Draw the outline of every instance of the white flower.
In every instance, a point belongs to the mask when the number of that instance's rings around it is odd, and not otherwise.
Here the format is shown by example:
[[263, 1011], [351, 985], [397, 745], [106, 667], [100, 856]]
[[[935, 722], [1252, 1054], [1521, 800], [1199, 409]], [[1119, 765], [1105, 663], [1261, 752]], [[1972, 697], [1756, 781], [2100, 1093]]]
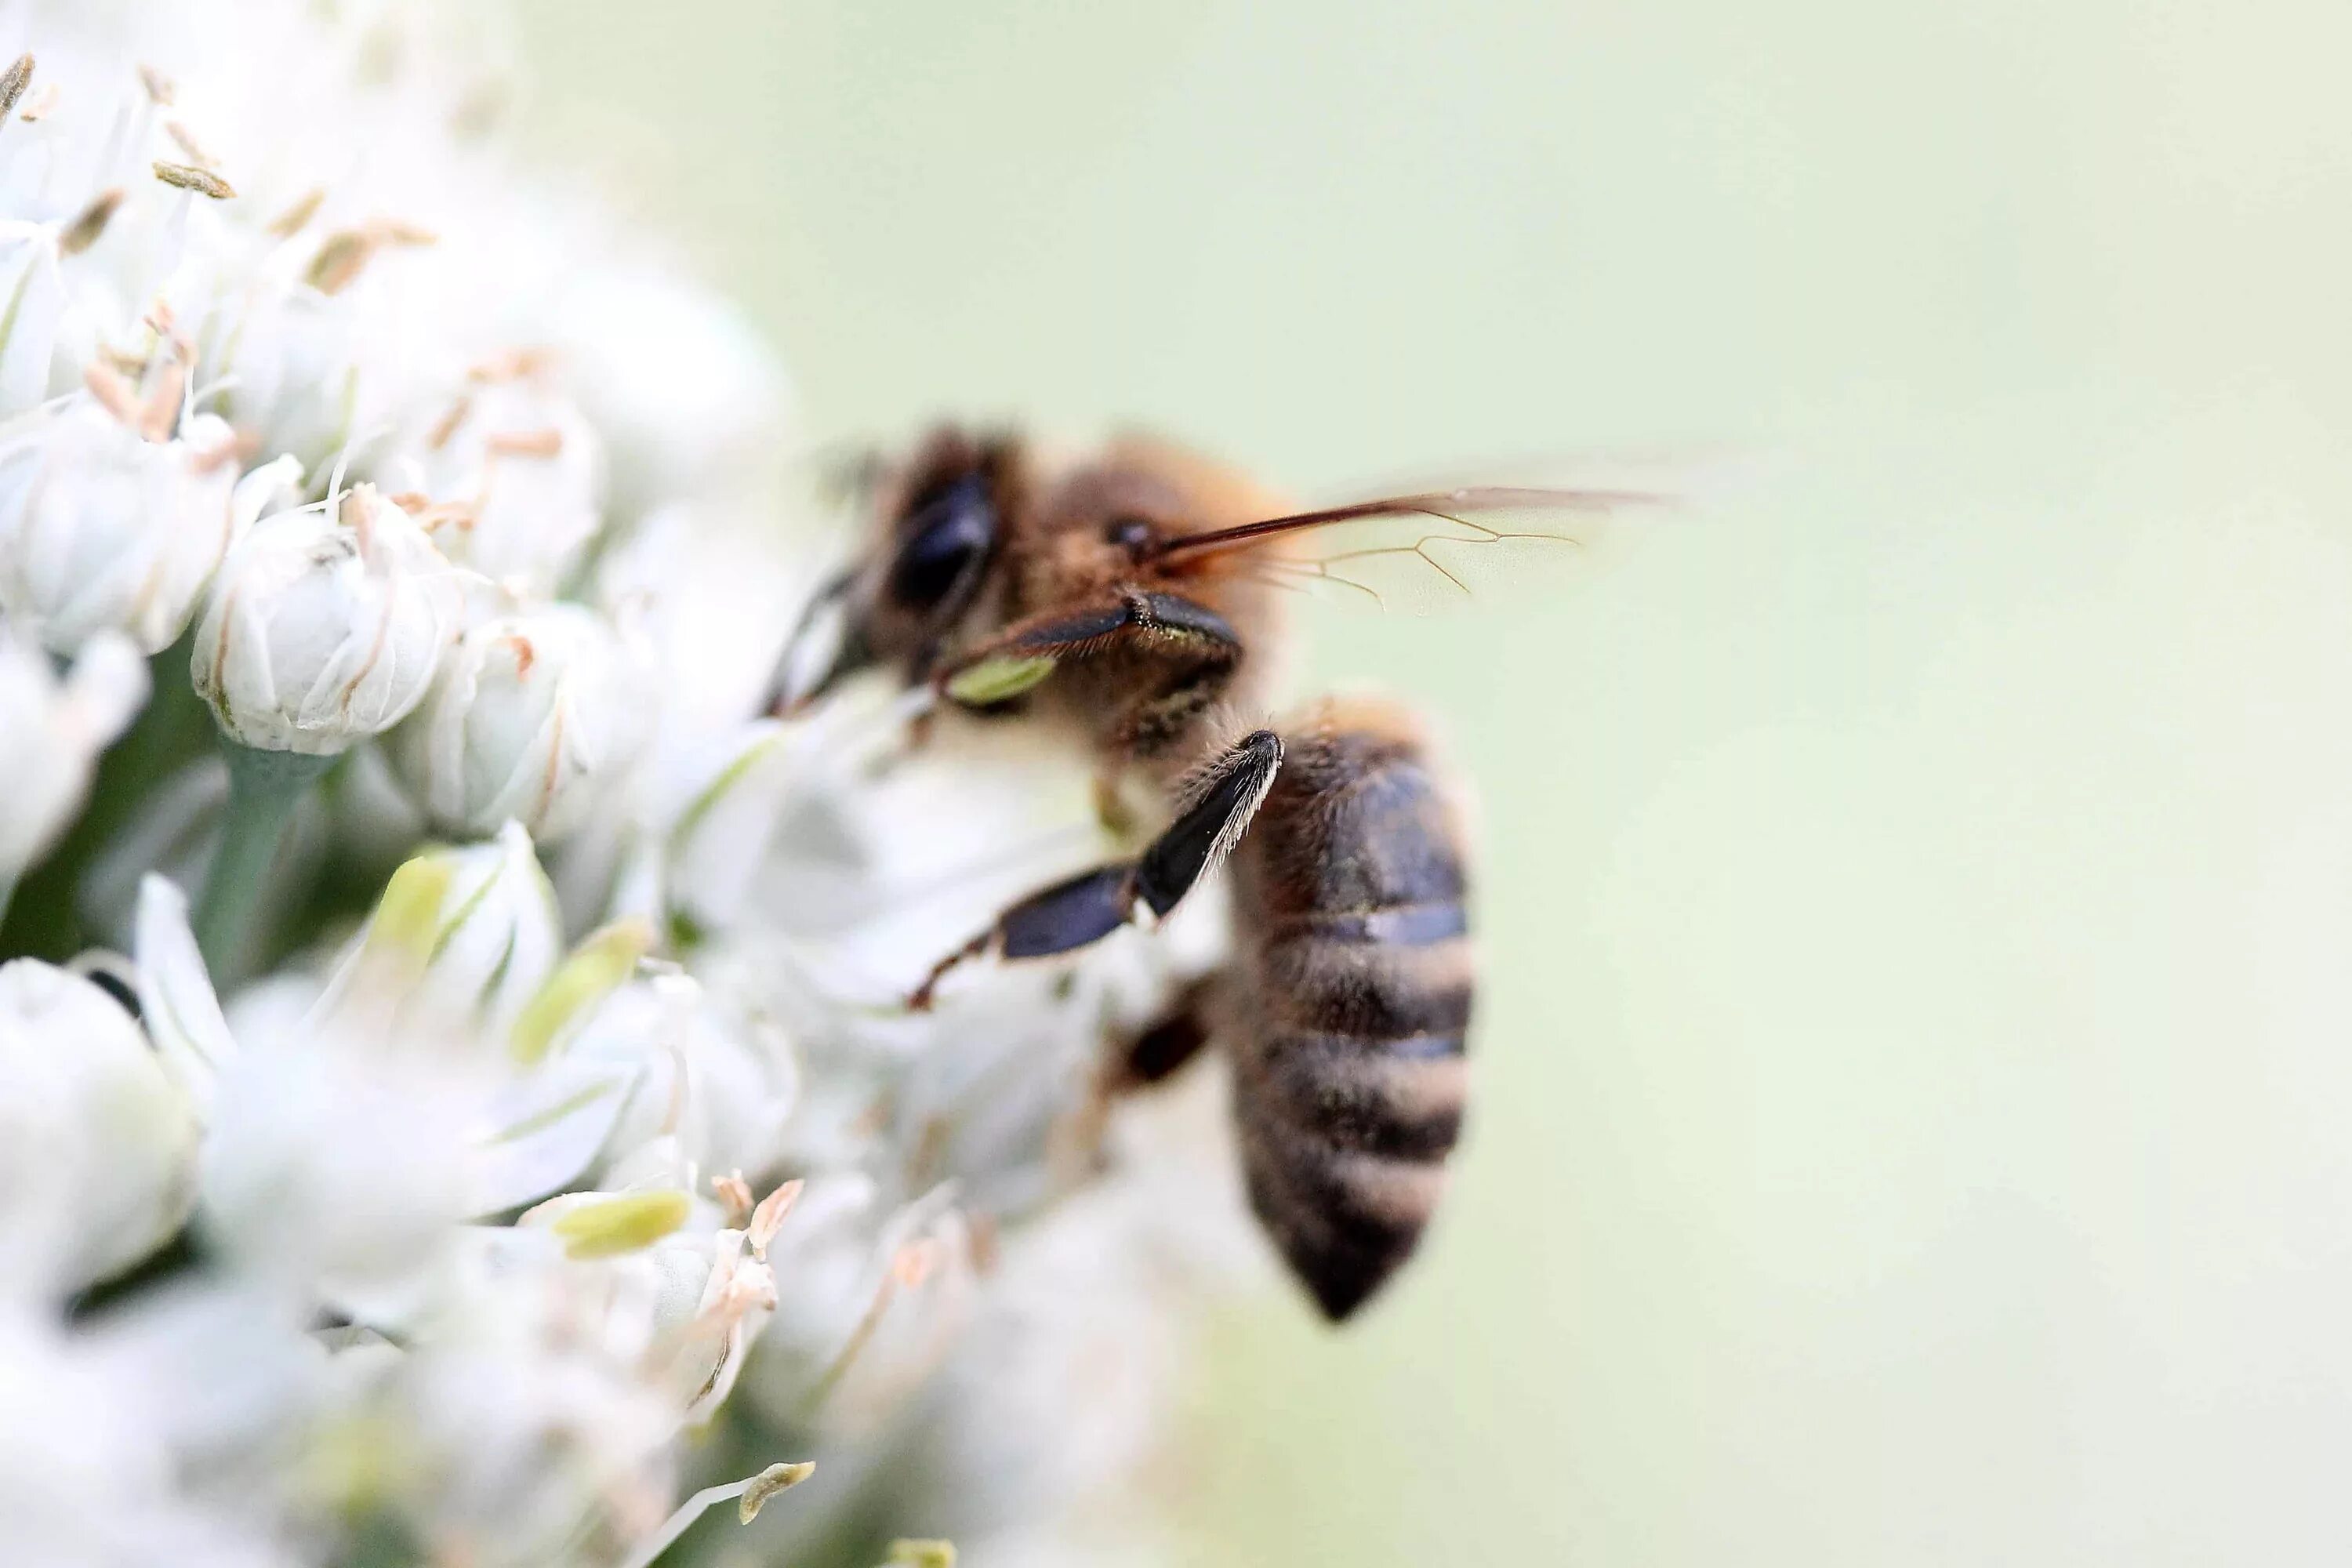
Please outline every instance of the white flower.
[[634, 519], [665, 499], [695, 494], [723, 477], [729, 464], [755, 468], [776, 454], [775, 437], [790, 409], [790, 387], [751, 327], [732, 307], [704, 292], [684, 287], [666, 271], [646, 265], [624, 263], [612, 268], [579, 269], [554, 311], [557, 349], [583, 405], [611, 445], [614, 500], [622, 516]]
[[78, 813], [100, 751], [121, 731], [147, 697], [148, 674], [134, 647], [119, 635], [93, 638], [60, 681], [48, 657], [14, 635], [11, 627], [0, 622], [0, 876], [4, 888], [44, 853]]
[[488, 1568], [565, 1562], [612, 1563], [618, 1552], [584, 1553], [577, 1545], [583, 1528], [601, 1520], [613, 1541], [630, 1542], [656, 1529], [669, 1510], [675, 1481], [670, 1445], [682, 1421], [682, 1404], [644, 1372], [654, 1312], [652, 1280], [611, 1260], [575, 1260], [545, 1231], [487, 1232], [411, 1331], [413, 1351], [387, 1365], [373, 1399], [357, 1405], [367, 1427], [399, 1432], [411, 1464], [385, 1479], [428, 1536]]
[[[225, 552], [266, 503], [279, 498], [299, 474], [289, 460], [237, 480], [236, 436], [218, 417], [199, 415], [169, 439], [154, 426], [143, 430], [86, 393], [59, 409], [29, 415], [0, 440], [0, 605], [55, 651], [72, 652], [102, 630], [122, 631], [151, 655], [178, 639]], [[166, 426], [178, 409], [171, 407], [158, 423]]]
[[788, 1189], [779, 1189], [751, 1217], [748, 1230], [735, 1229], [659, 1244], [652, 1250], [667, 1289], [656, 1300], [656, 1321], [657, 1352], [653, 1376], [682, 1407], [682, 1419], [690, 1423], [708, 1419], [726, 1401], [743, 1368], [748, 1352], [776, 1307], [778, 1288], [765, 1251], [783, 1216], [778, 1200], [789, 1205]]
[[250, 267], [236, 256], [222, 258], [220, 275], [196, 273], [177, 289], [199, 353], [200, 376], [219, 387], [222, 413], [268, 451], [290, 453], [313, 469], [327, 467], [351, 444], [379, 433], [395, 416], [410, 389], [414, 347], [404, 332], [401, 313], [382, 285], [373, 247], [355, 261], [337, 263], [349, 246], [365, 243], [345, 234], [309, 237]]
[[273, 1008], [274, 1024], [232, 1036], [186, 926], [184, 903], [163, 881], [151, 879], [142, 892], [139, 937], [140, 991], [163, 1061], [205, 1116], [200, 1197], [208, 1229], [257, 1278], [277, 1289], [313, 1292], [354, 1316], [373, 1317], [411, 1310], [449, 1254], [470, 1193], [469, 1135], [487, 1079], [461, 1016], [446, 1012], [419, 983], [436, 944], [450, 868], [422, 862], [405, 881], [396, 878], [370, 932], [329, 991], [299, 1013]]
[[220, 1077], [204, 1151], [201, 1199], [208, 1231], [236, 1253], [241, 1266], [289, 1288], [310, 1288], [353, 1315], [374, 1319], [405, 1310], [440, 1262], [467, 1206], [467, 1131], [476, 1095], [461, 1068], [430, 1051], [391, 1049], [346, 1020], [327, 1016], [279, 1034], [245, 1040]]
[[686, 748], [668, 761], [653, 812], [662, 830], [666, 886], [660, 890], [665, 918], [698, 931], [721, 930], [743, 919], [779, 839], [789, 840], [802, 883], [793, 890], [815, 920], [860, 896], [858, 850], [848, 826], [830, 810], [830, 791], [811, 787], [811, 773], [825, 765], [809, 731], [772, 721], [755, 721]]
[[576, 405], [552, 385], [547, 372], [527, 357], [478, 369], [420, 433], [395, 471], [413, 471], [413, 489], [431, 500], [435, 539], [452, 558], [522, 594], [545, 595], [562, 588], [602, 522], [605, 460], [600, 438]]
[[798, 1101], [799, 1065], [774, 1025], [759, 1018], [726, 1016], [701, 984], [669, 971], [630, 979], [650, 934], [625, 921], [585, 942], [550, 981], [511, 1031], [511, 1054], [526, 1070], [492, 1099], [482, 1131], [477, 1212], [494, 1212], [572, 1186], [614, 1183], [615, 1172], [657, 1145], [671, 1151], [688, 1173], [763, 1170], [774, 1164], [783, 1148], [783, 1131]]
[[389, 739], [390, 756], [432, 823], [445, 830], [478, 837], [514, 819], [542, 843], [562, 837], [585, 817], [596, 791], [634, 757], [649, 728], [652, 695], [640, 658], [601, 616], [575, 605], [552, 605], [485, 620], [466, 632], [424, 704]]
[[95, 984], [47, 963], [22, 959], [0, 966], [0, 1227], [10, 1283], [17, 1288], [47, 1281], [68, 1290], [116, 1272], [147, 1254], [177, 1229], [188, 1208], [196, 1127], [190, 1110], [128, 1013]]
[[49, 395], [56, 341], [66, 306], [55, 225], [18, 220], [0, 221], [0, 419], [34, 408]]
[[950, 1182], [893, 1208], [871, 1180], [845, 1175], [809, 1184], [797, 1216], [770, 1252], [779, 1279], [789, 1283], [750, 1371], [746, 1392], [772, 1418], [790, 1422], [821, 1404], [829, 1426], [852, 1439], [876, 1434], [939, 1367], [971, 1319], [976, 1289], [974, 1237]]
[[608, 1275], [608, 1302], [626, 1301], [637, 1322], [622, 1331], [653, 1383], [675, 1401], [682, 1424], [705, 1420], [726, 1400], [744, 1365], [746, 1355], [777, 1306], [777, 1285], [767, 1253], [803, 1188], [799, 1181], [786, 1184], [752, 1206], [749, 1186], [731, 1175], [714, 1184], [732, 1207], [730, 1227], [715, 1230], [691, 1222], [699, 1206], [684, 1188], [658, 1184], [625, 1191], [569, 1194], [537, 1206], [518, 1220], [517, 1240], [539, 1231], [554, 1237], [572, 1259], [601, 1261]]
[[0, 1299], [0, 1363], [9, 1373], [0, 1390], [0, 1549], [9, 1563], [57, 1568], [115, 1568], [121, 1564], [170, 1562], [181, 1568], [292, 1568], [293, 1559], [268, 1544], [263, 1530], [240, 1527], [228, 1514], [184, 1494], [177, 1484], [176, 1421], [194, 1402], [183, 1380], [246, 1367], [237, 1357], [205, 1355], [216, 1346], [194, 1344], [182, 1332], [152, 1369], [139, 1367], [110, 1331], [70, 1331], [44, 1314]]
[[[1191, 1237], [1244, 1235], [1230, 1160], [1204, 1173], [1146, 1135], [1180, 1090], [1108, 1107], [1092, 1091], [1105, 1043], [1141, 1024], [1219, 936], [1213, 900], [1056, 964], [967, 967], [924, 1017], [896, 1005], [924, 969], [1013, 898], [1105, 855], [1080, 763], [1039, 759], [1018, 726], [944, 725], [920, 751], [904, 745], [920, 696], [859, 690], [809, 722], [746, 724], [801, 581], [772, 539], [786, 390], [739, 318], [670, 278], [608, 220], [530, 189], [478, 129], [490, 53], [436, 50], [434, 10], [496, 26], [481, 0], [0, 0], [0, 37], [39, 54], [27, 98], [0, 107], [0, 889], [73, 823], [100, 749], [141, 702], [150, 649], [196, 621], [192, 679], [231, 745], [174, 755], [173, 705], [139, 733], [153, 777], [116, 766], [57, 867], [85, 934], [133, 946], [137, 1022], [74, 973], [121, 972], [111, 953], [0, 973], [0, 1562], [297, 1568], [394, 1554], [489, 1568], [709, 1563], [713, 1551], [832, 1562], [866, 1530], [961, 1531], [1009, 1562], [1146, 1447]], [[756, 1504], [811, 1458], [829, 1475], [746, 1542], [683, 1526], [714, 1500]], [[223, 1006], [173, 874], [199, 877], [214, 842], [200, 924], [225, 963], [271, 960]], [[195, 1242], [118, 1271], [168, 1234], [194, 1191]], [[679, 1472], [717, 1454], [738, 1480], [697, 1490]], [[33, 635], [80, 655], [62, 679]], [[1222, 1129], [1213, 1077], [1188, 1100]], [[66, 1295], [115, 1270], [102, 1304]], [[278, 460], [234, 489], [248, 456]]]
[[476, 1187], [470, 1205], [475, 1214], [493, 1214], [540, 1198], [579, 1181], [613, 1141], [613, 1130], [645, 1077], [639, 1061], [574, 1058], [558, 1048], [604, 998], [629, 980], [654, 938], [640, 922], [623, 921], [593, 934], [578, 946], [537, 991], [509, 1029], [503, 1048], [518, 1072], [488, 1097], [474, 1131]]
[[625, 1152], [656, 1137], [675, 1136], [697, 1168], [707, 1172], [761, 1171], [773, 1164], [783, 1145], [783, 1131], [799, 1097], [797, 1064], [776, 1026], [755, 1017], [728, 1017], [705, 987], [684, 973], [656, 973], [617, 989], [596, 1008], [562, 1047], [562, 1059], [576, 1070], [626, 1073], [633, 1089], [617, 1114], [604, 1151], [607, 1157]]
[[446, 872], [430, 956], [416, 984], [437, 1006], [454, 1016], [478, 1019], [485, 1029], [503, 1031], [551, 973], [563, 953], [564, 942], [552, 889], [534, 853], [530, 837], [520, 825], [509, 823], [490, 843], [427, 854], [425, 864]]
[[363, 484], [341, 496], [334, 519], [312, 508], [280, 513], [257, 523], [224, 561], [198, 625], [192, 667], [194, 685], [230, 739], [254, 748], [330, 754], [393, 726], [423, 700], [457, 628], [464, 597], [460, 581], [413, 521]]

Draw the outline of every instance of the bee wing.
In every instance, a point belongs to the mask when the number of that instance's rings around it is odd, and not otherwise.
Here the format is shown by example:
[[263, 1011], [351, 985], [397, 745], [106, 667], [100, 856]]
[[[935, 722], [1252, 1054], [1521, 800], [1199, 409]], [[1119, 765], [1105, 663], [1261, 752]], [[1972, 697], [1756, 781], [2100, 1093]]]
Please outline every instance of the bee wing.
[[1632, 489], [1475, 487], [1402, 495], [1286, 516], [1169, 541], [1157, 554], [1159, 565], [1172, 577], [1228, 574], [1396, 613], [1426, 614], [1476, 602], [1496, 587], [1559, 580], [1589, 569], [1615, 513], [1670, 504], [1665, 493]]

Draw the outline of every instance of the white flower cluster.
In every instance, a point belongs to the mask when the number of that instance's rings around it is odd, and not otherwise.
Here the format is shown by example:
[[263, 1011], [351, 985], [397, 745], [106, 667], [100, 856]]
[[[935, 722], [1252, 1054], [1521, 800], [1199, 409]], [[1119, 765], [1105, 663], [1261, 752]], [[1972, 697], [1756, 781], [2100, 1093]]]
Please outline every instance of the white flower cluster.
[[725, 1558], [854, 1563], [948, 1534], [978, 1563], [1069, 1561], [1074, 1526], [1149, 1454], [1185, 1281], [1226, 1260], [1238, 1209], [1194, 1094], [1108, 1112], [1093, 1089], [1102, 1042], [1140, 1024], [1219, 940], [1213, 908], [1073, 967], [1003, 973], [917, 1016], [892, 1000], [1004, 899], [1096, 853], [1083, 779], [1005, 742], [946, 728], [919, 752], [903, 746], [907, 704], [868, 692], [805, 724], [746, 719], [793, 605], [772, 464], [791, 434], [782, 383], [743, 325], [580, 209], [533, 192], [498, 149], [495, 7], [257, 0], [0, 0], [0, 1562], [52, 1564], [672, 1563]]

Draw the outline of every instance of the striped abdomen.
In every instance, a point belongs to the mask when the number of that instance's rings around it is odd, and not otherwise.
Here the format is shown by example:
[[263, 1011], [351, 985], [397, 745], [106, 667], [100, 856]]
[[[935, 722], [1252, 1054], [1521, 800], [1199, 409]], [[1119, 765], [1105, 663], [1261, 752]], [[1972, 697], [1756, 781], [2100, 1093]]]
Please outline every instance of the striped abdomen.
[[1333, 1320], [1346, 1317], [1374, 1291], [1412, 1250], [1444, 1186], [1444, 1162], [1455, 1143], [1465, 1099], [1465, 1037], [1474, 989], [1459, 833], [1418, 741], [1391, 712], [1358, 707], [1290, 740], [1280, 774], [1234, 857], [1238, 1016], [1230, 1029], [1241, 1143], [1253, 1206], [1289, 1263]]

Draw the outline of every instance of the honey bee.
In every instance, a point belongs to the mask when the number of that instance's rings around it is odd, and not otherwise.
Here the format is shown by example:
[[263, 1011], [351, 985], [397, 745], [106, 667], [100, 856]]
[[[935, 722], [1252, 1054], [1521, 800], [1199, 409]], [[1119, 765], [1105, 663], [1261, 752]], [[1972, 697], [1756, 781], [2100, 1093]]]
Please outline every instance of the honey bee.
[[943, 974], [971, 958], [1032, 959], [1079, 950], [1129, 924], [1154, 924], [1230, 858], [1234, 955], [1126, 1048], [1114, 1075], [1132, 1086], [1168, 1077], [1213, 1038], [1232, 1056], [1239, 1142], [1251, 1204], [1271, 1239], [1329, 1320], [1345, 1320], [1412, 1254], [1440, 1195], [1464, 1110], [1474, 985], [1465, 847], [1455, 801], [1413, 715], [1385, 700], [1320, 700], [1287, 721], [1239, 732], [1229, 714], [1264, 712], [1294, 589], [1326, 590], [1390, 606], [1466, 592], [1472, 571], [1579, 551], [1599, 519], [1642, 492], [1482, 488], [1391, 497], [1298, 512], [1244, 476], [1164, 444], [1131, 437], [1063, 458], [1018, 438], [945, 427], [867, 477], [864, 549], [814, 600], [785, 647], [771, 700], [775, 712], [803, 710], [852, 671], [883, 666], [958, 709], [1046, 728], [1095, 761], [1102, 803], [1143, 799], [1139, 855], [1084, 872], [1021, 900], [934, 970], [909, 1003], [924, 1008]]

